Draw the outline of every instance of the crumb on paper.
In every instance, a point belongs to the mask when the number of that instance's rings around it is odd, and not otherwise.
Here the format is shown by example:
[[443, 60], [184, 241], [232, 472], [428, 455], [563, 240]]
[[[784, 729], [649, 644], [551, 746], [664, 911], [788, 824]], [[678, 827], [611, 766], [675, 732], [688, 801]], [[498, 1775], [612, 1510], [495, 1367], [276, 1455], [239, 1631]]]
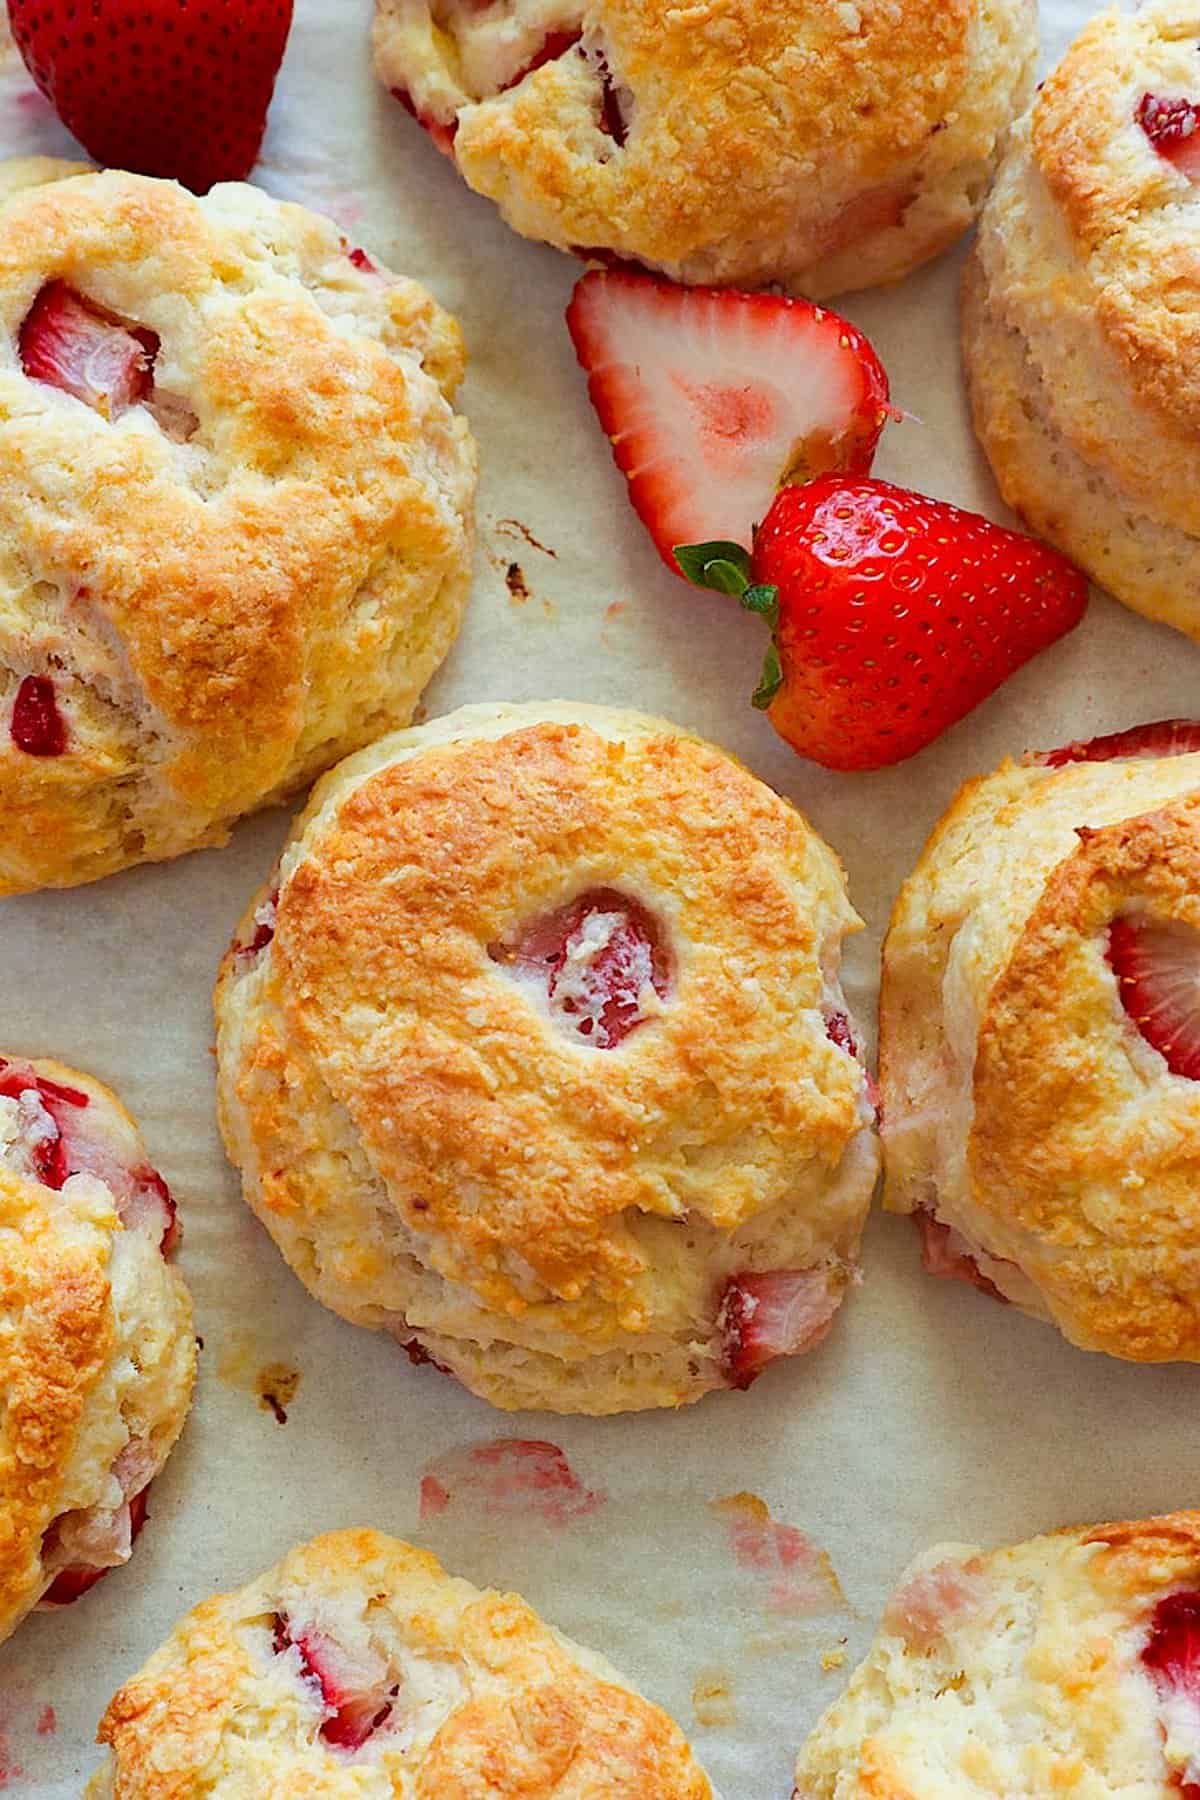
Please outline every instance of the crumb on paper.
[[628, 610], [629, 601], [616, 600], [609, 603], [605, 609], [604, 618], [610, 621], [615, 620]]
[[524, 605], [532, 596], [520, 565], [512, 560], [507, 566], [505, 574], [505, 583], [512, 601], [515, 605]]
[[844, 1595], [828, 1555], [795, 1526], [773, 1519], [767, 1504], [757, 1495], [743, 1492], [712, 1501], [710, 1510], [725, 1523], [729, 1548], [737, 1566], [761, 1580], [765, 1606], [776, 1613], [816, 1614], [844, 1607]]
[[551, 558], [557, 558], [557, 552], [540, 541], [525, 524], [515, 518], [503, 518], [496, 521], [495, 527], [496, 533], [521, 540], [529, 547]]
[[700, 1671], [693, 1684], [692, 1699], [694, 1715], [699, 1725], [710, 1727], [734, 1725], [738, 1716], [732, 1678], [726, 1671], [711, 1668]]
[[597, 1510], [608, 1500], [605, 1491], [586, 1487], [559, 1446], [545, 1441], [503, 1438], [465, 1445], [444, 1454], [426, 1466], [420, 1486], [422, 1520], [439, 1515], [453, 1503], [471, 1506], [486, 1516], [516, 1517], [562, 1527]]
[[255, 1380], [260, 1406], [272, 1413], [279, 1425], [286, 1425], [288, 1418], [287, 1408], [293, 1403], [302, 1375], [299, 1370], [279, 1362], [273, 1362], [265, 1365], [258, 1371]]
[[847, 1660], [846, 1644], [848, 1640], [843, 1638], [834, 1646], [823, 1652], [820, 1659], [821, 1669], [827, 1673], [842, 1669], [845, 1665]]

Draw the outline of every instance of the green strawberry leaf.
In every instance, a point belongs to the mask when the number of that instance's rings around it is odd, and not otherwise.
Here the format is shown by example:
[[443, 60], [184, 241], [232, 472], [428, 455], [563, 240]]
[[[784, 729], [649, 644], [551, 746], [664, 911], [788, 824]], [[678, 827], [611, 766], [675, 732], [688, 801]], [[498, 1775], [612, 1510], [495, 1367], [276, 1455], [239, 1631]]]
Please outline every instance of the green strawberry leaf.
[[755, 584], [746, 587], [741, 593], [740, 600], [744, 609], [763, 617], [773, 630], [779, 622], [778, 589], [775, 585]]
[[672, 554], [683, 576], [694, 585], [733, 595], [741, 595], [748, 586], [750, 575], [750, 554], [741, 546], [728, 540], [715, 540], [709, 542], [675, 546]]
[[765, 710], [769, 707], [782, 685], [784, 677], [780, 657], [776, 646], [773, 641], [765, 654], [759, 682], [752, 696], [752, 703], [756, 709]]

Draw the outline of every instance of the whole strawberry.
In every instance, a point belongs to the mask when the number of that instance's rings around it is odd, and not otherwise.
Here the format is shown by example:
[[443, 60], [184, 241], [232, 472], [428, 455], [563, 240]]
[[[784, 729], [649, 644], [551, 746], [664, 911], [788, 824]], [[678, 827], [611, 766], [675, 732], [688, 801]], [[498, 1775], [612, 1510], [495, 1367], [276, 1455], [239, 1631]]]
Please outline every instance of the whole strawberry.
[[175, 179], [197, 192], [206, 192], [217, 181], [244, 179], [256, 162], [292, 18], [292, 0], [8, 0], [12, 35], [37, 85], [90, 155], [102, 164]]
[[773, 637], [755, 704], [766, 709], [775, 729], [797, 752], [836, 770], [865, 770], [897, 763], [924, 747], [983, 700], [1016, 669], [1076, 625], [1086, 608], [1087, 580], [1074, 566], [1042, 544], [951, 505], [866, 476], [829, 475], [779, 490], [755, 538], [751, 558], [733, 542], [679, 546], [679, 567], [697, 584], [740, 595], [743, 605], [767, 618]]

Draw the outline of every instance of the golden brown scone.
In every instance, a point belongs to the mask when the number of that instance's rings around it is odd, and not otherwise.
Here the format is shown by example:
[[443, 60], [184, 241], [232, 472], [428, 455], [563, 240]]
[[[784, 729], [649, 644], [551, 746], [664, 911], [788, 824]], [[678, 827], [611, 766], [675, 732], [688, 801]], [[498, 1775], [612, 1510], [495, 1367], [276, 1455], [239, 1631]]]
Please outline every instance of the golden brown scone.
[[1200, 250], [1200, 136], [1200, 0], [1147, 0], [1138, 10], [1107, 11], [1088, 25], [1042, 88], [1028, 116], [1019, 124], [982, 218], [964, 289], [964, 352], [977, 429], [1004, 497], [1038, 533], [1050, 539], [1128, 606], [1200, 637]]
[[88, 1787], [89, 1800], [285, 1800], [299, 1795], [398, 1800], [717, 1800], [676, 1724], [638, 1694], [601, 1658], [560, 1636], [515, 1595], [481, 1590], [446, 1574], [433, 1556], [371, 1530], [345, 1530], [303, 1544], [247, 1588], [200, 1604], [111, 1702], [98, 1733], [112, 1756]]
[[79, 883], [134, 863], [224, 841], [236, 817], [297, 789], [346, 752], [410, 718], [421, 690], [454, 639], [467, 588], [475, 466], [474, 442], [450, 403], [463, 369], [459, 330], [422, 289], [377, 267], [327, 220], [239, 183], [220, 186], [202, 200], [171, 183], [38, 160], [0, 165], [0, 308], [8, 350], [0, 363], [0, 894]]
[[164, 1182], [148, 1162], [138, 1129], [112, 1093], [96, 1080], [54, 1062], [0, 1058], [0, 1639], [6, 1638], [33, 1606], [66, 1604], [87, 1590], [106, 1570], [127, 1561], [146, 1514], [148, 1489], [178, 1437], [191, 1400], [196, 1350], [188, 1291], [168, 1259], [178, 1235], [174, 1204]]
[[897, 278], [953, 243], [969, 225], [983, 198], [1008, 125], [1030, 97], [1037, 46], [1036, 0], [697, 0], [684, 8], [640, 0], [376, 0], [375, 55], [379, 79], [424, 123], [473, 189], [495, 200], [508, 223], [523, 234], [598, 260], [629, 259], [688, 283], [781, 285], [816, 298]]
[[886, 1207], [919, 1215], [930, 1272], [965, 1277], [1058, 1326], [1073, 1343], [1136, 1361], [1200, 1360], [1200, 1010], [1193, 1012], [1200, 978], [1200, 724], [1170, 722], [1002, 767], [962, 788], [899, 896], [884, 949], [880, 1037]]
[[933, 1548], [911, 1566], [887, 1605], [875, 1642], [841, 1698], [825, 1712], [798, 1758], [794, 1800], [1069, 1800], [1189, 1800], [1200, 1782], [1200, 1512], [1184, 1512], [1147, 1520], [1072, 1529], [988, 1553], [956, 1544]]
[[332, 772], [317, 789], [272, 878], [251, 903], [217, 984], [219, 1099], [224, 1137], [251, 1204], [309, 1289], [347, 1319], [386, 1330], [497, 1405], [599, 1413], [693, 1401], [715, 1386], [746, 1386], [771, 1357], [806, 1349], [824, 1335], [850, 1282], [878, 1162], [873, 1116], [837, 976], [842, 935], [857, 927], [838, 860], [788, 804], [718, 750], [658, 719], [568, 703], [473, 707], [382, 741]]

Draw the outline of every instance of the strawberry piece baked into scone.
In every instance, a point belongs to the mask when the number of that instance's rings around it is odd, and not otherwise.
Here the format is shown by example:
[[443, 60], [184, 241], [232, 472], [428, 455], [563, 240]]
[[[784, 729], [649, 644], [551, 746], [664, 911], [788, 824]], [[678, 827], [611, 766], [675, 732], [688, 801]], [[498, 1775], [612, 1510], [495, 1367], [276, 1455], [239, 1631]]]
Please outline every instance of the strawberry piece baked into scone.
[[746, 1388], [772, 1359], [803, 1352], [823, 1339], [851, 1282], [878, 1161], [868, 1083], [838, 978], [842, 937], [858, 927], [838, 860], [795, 810], [721, 751], [659, 719], [566, 703], [472, 707], [382, 741], [332, 772], [317, 789], [271, 879], [251, 903], [223, 966], [217, 996], [220, 1115], [226, 1144], [252, 1206], [311, 1292], [347, 1319], [393, 1333], [418, 1361], [433, 1361], [497, 1406], [600, 1414], [694, 1401], [712, 1388]]
[[1035, 0], [853, 0], [706, 0], [682, 9], [657, 0], [376, 0], [375, 57], [379, 78], [478, 192], [492, 199], [515, 230], [598, 262], [631, 261], [689, 283], [782, 287], [814, 298], [896, 279], [957, 240], [977, 213], [1010, 123], [1030, 96], [1037, 45]]
[[1200, 722], [1168, 721], [1026, 757], [964, 787], [934, 832], [896, 905], [883, 954], [880, 1045], [886, 1207], [917, 1216], [930, 1272], [962, 1277], [1058, 1327], [1076, 1345], [1135, 1361], [1200, 1360]]
[[221, 185], [202, 201], [167, 182], [34, 160], [0, 166], [0, 303], [10, 342], [0, 386], [0, 894], [72, 884], [226, 839], [236, 817], [300, 788], [342, 755], [407, 720], [455, 635], [467, 590], [475, 467], [474, 443], [449, 402], [463, 370], [459, 329], [417, 285], [390, 275], [322, 218], [240, 184]]
[[1124, 604], [1200, 639], [1200, 186], [1200, 0], [1147, 0], [1138, 7], [1110, 8], [1089, 24], [1039, 91], [1032, 109], [1019, 125], [983, 215], [964, 287], [963, 340], [976, 428], [1005, 498], [1038, 533], [1060, 547]]
[[174, 1203], [165, 1182], [149, 1162], [138, 1129], [112, 1093], [92, 1078], [51, 1061], [0, 1058], [0, 1532], [0, 1639], [7, 1637], [34, 1606], [65, 1606], [86, 1592], [110, 1569], [127, 1562], [147, 1515], [149, 1489], [181, 1431], [191, 1398], [197, 1356], [189, 1295], [170, 1259], [180, 1234]]
[[875, 1641], [842, 1695], [822, 1717], [798, 1757], [793, 1800], [967, 1800], [1050, 1800], [1050, 1796], [1128, 1796], [1130, 1800], [1193, 1800], [1200, 1791], [1200, 1512], [1184, 1512], [1145, 1520], [1065, 1530], [991, 1552], [951, 1544], [930, 1549], [907, 1570], [885, 1609]]
[[482, 1590], [446, 1573], [431, 1554], [362, 1528], [340, 1531], [301, 1545], [249, 1586], [198, 1605], [110, 1703], [99, 1730], [111, 1756], [86, 1789], [88, 1800], [241, 1800], [250, 1796], [318, 1795], [357, 1800], [719, 1800], [674, 1721], [635, 1691], [603, 1658], [561, 1636], [516, 1595]]

